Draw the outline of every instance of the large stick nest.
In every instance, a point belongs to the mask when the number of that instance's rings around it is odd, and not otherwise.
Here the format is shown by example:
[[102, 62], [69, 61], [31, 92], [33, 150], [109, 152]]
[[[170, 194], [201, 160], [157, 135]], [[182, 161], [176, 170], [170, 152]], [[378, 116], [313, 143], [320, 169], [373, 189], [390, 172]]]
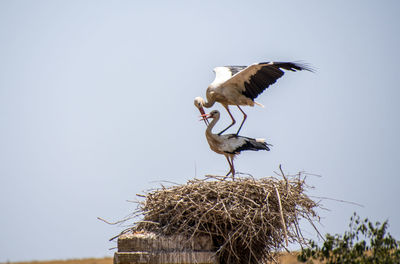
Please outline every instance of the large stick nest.
[[190, 180], [186, 184], [158, 189], [147, 193], [144, 201], [139, 202], [139, 212], [144, 216], [142, 221], [137, 222], [129, 231], [149, 231], [164, 235], [183, 235], [189, 239], [201, 235], [211, 235], [220, 263], [232, 264], [239, 263], [264, 263], [270, 260], [274, 260], [274, 253], [284, 248], [290, 243], [297, 242], [301, 245], [305, 242], [299, 227], [299, 219], [306, 219], [314, 226], [313, 222], [319, 219], [314, 209], [319, 206], [305, 194], [306, 185], [305, 178], [300, 174], [289, 179], [283, 175], [283, 179], [269, 178], [255, 179], [251, 177], [242, 177], [228, 180], [216, 176], [203, 180]]

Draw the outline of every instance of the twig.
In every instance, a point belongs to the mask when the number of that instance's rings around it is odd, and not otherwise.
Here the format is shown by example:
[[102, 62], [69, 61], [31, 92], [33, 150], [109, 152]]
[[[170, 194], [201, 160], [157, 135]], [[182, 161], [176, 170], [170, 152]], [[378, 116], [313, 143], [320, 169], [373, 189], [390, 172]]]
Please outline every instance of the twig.
[[125, 219], [114, 222], [110, 222], [100, 217], [97, 217], [97, 219], [102, 221], [110, 225], [115, 225], [125, 222]]
[[283, 214], [281, 201], [279, 193], [277, 188], [275, 186], [275, 189], [277, 196], [279, 204], [280, 216], [281, 216], [282, 226], [284, 230], [285, 238], [286, 242], [286, 246], [288, 246], [288, 238], [284, 216]]
[[338, 199], [331, 198], [327, 197], [313, 196], [310, 195], [310, 197], [316, 198], [318, 199], [322, 199], [335, 201], [345, 203], [352, 204], [360, 207], [364, 207], [364, 205], [360, 204], [355, 202], [349, 201]]

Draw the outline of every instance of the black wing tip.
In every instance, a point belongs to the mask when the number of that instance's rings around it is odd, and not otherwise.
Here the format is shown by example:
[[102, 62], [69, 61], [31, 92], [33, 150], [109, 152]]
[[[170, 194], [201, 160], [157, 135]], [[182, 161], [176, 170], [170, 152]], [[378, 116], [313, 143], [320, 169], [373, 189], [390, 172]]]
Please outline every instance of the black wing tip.
[[310, 64], [305, 62], [299, 61], [295, 61], [297, 62], [293, 62], [293, 64], [302, 69], [299, 70], [304, 70], [314, 73], [316, 72], [316, 69]]
[[259, 65], [274, 65], [280, 68], [281, 67], [284, 69], [292, 71], [298, 71], [305, 70], [314, 73], [316, 72], [315, 68], [312, 67], [311, 64], [302, 61], [286, 62], [277, 62], [271, 61], [269, 62], [261, 62], [256, 64]]
[[263, 150], [270, 151], [270, 146], [274, 146], [273, 145], [265, 142], [257, 141], [256, 139], [243, 136], [239, 136], [235, 134], [228, 134], [229, 138], [243, 138], [246, 140], [244, 144], [239, 147], [232, 152], [226, 152], [224, 153], [233, 154], [238, 154], [242, 151], [256, 151]]
[[266, 143], [266, 145], [268, 149], [268, 151], [270, 151], [270, 147], [273, 147], [273, 145], [268, 143]]
[[263, 147], [262, 149], [268, 151], [270, 151], [270, 147], [274, 145], [270, 144], [269, 144], [265, 142], [262, 143]]
[[249, 139], [247, 147], [251, 150], [263, 150], [270, 151], [270, 148], [268, 147], [273, 146], [265, 142], [256, 141], [258, 140], [250, 138]]

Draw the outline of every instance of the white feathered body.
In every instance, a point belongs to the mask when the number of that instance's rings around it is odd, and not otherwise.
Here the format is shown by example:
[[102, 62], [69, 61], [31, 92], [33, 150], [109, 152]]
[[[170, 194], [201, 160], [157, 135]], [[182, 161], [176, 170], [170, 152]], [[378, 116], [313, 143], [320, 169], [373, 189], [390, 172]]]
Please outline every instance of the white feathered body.
[[255, 139], [246, 137], [238, 136], [234, 134], [219, 135], [210, 133], [206, 133], [206, 137], [210, 147], [213, 151], [220, 154], [233, 156], [239, 154], [244, 150], [269, 150], [268, 145], [266, 144], [264, 139]]

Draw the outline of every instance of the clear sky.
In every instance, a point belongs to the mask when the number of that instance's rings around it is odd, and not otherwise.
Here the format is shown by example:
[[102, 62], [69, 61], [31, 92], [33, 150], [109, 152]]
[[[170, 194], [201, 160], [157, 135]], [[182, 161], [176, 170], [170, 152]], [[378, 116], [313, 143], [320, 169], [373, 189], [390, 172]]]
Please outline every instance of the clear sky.
[[[244, 108], [249, 117], [241, 132], [245, 136], [266, 138], [273, 146], [270, 152], [245, 152], [236, 159], [236, 170], [260, 177], [271, 176], [281, 163], [284, 170], [292, 174], [303, 170], [323, 177], [309, 177], [309, 184], [315, 187], [309, 194], [357, 202], [365, 207], [325, 200], [321, 202], [330, 211], [321, 211], [321, 233], [343, 233], [353, 211], [373, 220], [389, 220], [391, 233], [400, 240], [399, 186], [400, 140], [400, 77], [398, 64], [400, 60], [400, 1], [393, 1], [142, 1], [42, 1], [0, 0], [0, 262], [10, 261], [112, 256], [115, 244], [107, 240], [123, 229], [98, 221], [97, 216], [113, 221], [121, 219], [135, 209], [135, 205], [125, 201], [135, 199], [136, 194], [159, 186], [161, 180], [183, 183], [189, 179], [207, 174], [225, 174], [228, 168], [225, 158], [211, 151], [204, 136], [205, 124], [198, 121], [199, 112], [193, 105], [194, 96], [205, 96], [205, 89], [214, 78], [213, 67], [228, 65], [244, 65], [265, 61], [306, 61], [317, 70], [315, 74], [307, 72], [288, 73], [256, 99], [266, 107]], [[220, 129], [230, 121], [222, 110]], [[241, 114], [236, 109], [232, 111], [240, 120]]]

